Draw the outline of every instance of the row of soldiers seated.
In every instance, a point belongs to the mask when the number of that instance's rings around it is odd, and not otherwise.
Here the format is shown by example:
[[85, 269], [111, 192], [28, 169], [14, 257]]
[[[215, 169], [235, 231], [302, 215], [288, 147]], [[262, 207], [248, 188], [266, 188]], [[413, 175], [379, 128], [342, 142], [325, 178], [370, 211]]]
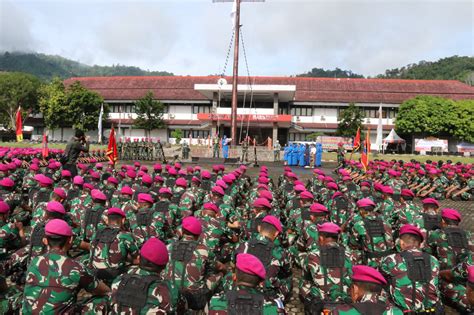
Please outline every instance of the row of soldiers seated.
[[411, 189], [417, 197], [423, 198], [428, 197], [436, 198], [438, 200], [451, 199], [457, 201], [474, 201], [474, 169], [472, 164], [464, 164], [460, 162], [454, 163], [449, 160], [445, 162], [443, 161], [433, 162], [429, 160], [423, 163], [412, 160], [408, 162], [393, 160], [389, 162], [381, 160], [375, 160], [370, 162], [366, 170], [361, 163], [354, 161], [347, 161], [345, 168], [350, 173], [352, 178], [359, 180], [366, 178], [371, 179], [375, 179], [379, 182], [388, 182], [398, 193], [402, 187]]
[[79, 175], [73, 178], [67, 170], [52, 170], [32, 164], [27, 172], [20, 168], [11, 171], [0, 182], [0, 258], [3, 278], [0, 285], [4, 313], [88, 313], [135, 314], [156, 313], [185, 314], [204, 310], [210, 314], [272, 314], [285, 313], [297, 277], [299, 295], [307, 314], [443, 314], [444, 303], [466, 313], [472, 310], [474, 299], [473, 239], [471, 233], [460, 228], [461, 216], [456, 209], [441, 209], [438, 200], [431, 198], [423, 199], [422, 206], [414, 201], [415, 194], [407, 188], [401, 188], [399, 197], [395, 198], [395, 188], [368, 178], [359, 179], [347, 169], [334, 178], [317, 169], [312, 178], [304, 184], [288, 166], [275, 183], [263, 165], [256, 177], [249, 177], [245, 165], [226, 173], [223, 165], [214, 165], [211, 173], [198, 166], [183, 168], [181, 164], [169, 165], [154, 164], [153, 169], [136, 162], [115, 170], [100, 163], [81, 167]]

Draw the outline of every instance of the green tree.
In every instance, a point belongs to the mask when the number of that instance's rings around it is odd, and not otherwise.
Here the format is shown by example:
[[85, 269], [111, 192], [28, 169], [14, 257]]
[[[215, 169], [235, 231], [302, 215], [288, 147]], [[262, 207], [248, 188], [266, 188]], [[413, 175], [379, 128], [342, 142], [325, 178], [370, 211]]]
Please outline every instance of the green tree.
[[334, 70], [328, 70], [321, 68], [313, 68], [312, 70], [307, 72], [307, 73], [297, 75], [297, 77], [318, 77], [339, 78], [363, 78], [363, 76], [359, 74], [354, 73], [350, 70], [343, 70], [339, 68], [335, 68]]
[[451, 122], [455, 116], [453, 112], [455, 105], [454, 101], [438, 97], [422, 95], [406, 101], [400, 105], [395, 123], [396, 129], [398, 131], [402, 134], [417, 134], [423, 136], [439, 136], [443, 134], [451, 134], [452, 132]]
[[183, 133], [181, 129], [176, 129], [171, 132], [171, 137], [176, 139], [176, 144], [180, 144], [181, 139], [182, 141]]
[[[69, 127], [78, 128], [85, 131], [97, 129], [99, 115], [101, 106], [103, 103], [103, 99], [98, 93], [88, 90], [81, 85], [79, 81], [66, 88], [60, 78], [55, 78], [50, 84], [46, 85], [41, 89], [39, 102], [41, 111], [43, 115], [46, 127], [51, 130], [61, 127]], [[103, 118], [105, 122], [109, 111], [108, 106], [104, 105], [104, 113]]]
[[360, 108], [356, 107], [354, 103], [350, 103], [348, 107], [341, 112], [338, 118], [338, 125], [336, 133], [337, 135], [345, 137], [355, 137], [358, 128], [361, 128], [363, 121], [365, 117], [364, 111]]
[[163, 114], [166, 107], [160, 102], [154, 99], [153, 93], [150, 90], [144, 97], [135, 102], [135, 110], [137, 117], [135, 120], [134, 126], [138, 128], [144, 129], [146, 132], [146, 136], [148, 137], [151, 130], [164, 128]]
[[447, 122], [447, 126], [445, 127], [449, 134], [458, 139], [469, 142], [474, 143], [474, 100], [462, 100], [455, 102], [453, 109], [449, 111], [450, 113], [450, 118]]
[[39, 93], [39, 107], [43, 117], [45, 125], [48, 129], [53, 130], [65, 126], [72, 125], [72, 118], [73, 110], [68, 106], [65, 87], [63, 83], [59, 78], [55, 78], [52, 82], [41, 87]]
[[82, 86], [80, 82], [76, 81], [66, 89], [66, 101], [69, 107], [72, 111], [72, 117], [73, 121], [72, 126], [75, 128], [81, 129], [85, 131], [97, 129], [101, 106], [104, 105], [103, 124], [107, 118], [109, 111], [109, 107], [104, 102], [102, 97], [97, 92], [91, 91]]
[[32, 75], [16, 72], [0, 72], [0, 117], [2, 122], [7, 122], [6, 127], [14, 129], [15, 125], [15, 119], [18, 108], [20, 105], [24, 112], [36, 112], [38, 108], [38, 90], [41, 84], [39, 79]]

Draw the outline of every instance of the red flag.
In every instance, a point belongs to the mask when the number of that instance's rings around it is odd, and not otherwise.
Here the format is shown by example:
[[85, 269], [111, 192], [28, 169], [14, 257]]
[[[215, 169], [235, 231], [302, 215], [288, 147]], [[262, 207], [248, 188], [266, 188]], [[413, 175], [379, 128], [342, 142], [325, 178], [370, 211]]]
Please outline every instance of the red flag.
[[48, 139], [47, 135], [44, 132], [43, 136], [42, 147], [42, 154], [43, 158], [47, 158], [49, 156]]
[[370, 129], [368, 129], [365, 141], [364, 142], [364, 146], [361, 155], [361, 162], [364, 167], [365, 172], [366, 171], [368, 166], [369, 161], [370, 149]]
[[361, 144], [360, 137], [360, 126], [357, 131], [356, 135], [354, 139], [353, 147], [353, 151], [355, 151], [359, 149]]
[[106, 153], [109, 160], [115, 165], [115, 164], [118, 159], [118, 153], [114, 127], [112, 125], [112, 127], [109, 138], [107, 153]]
[[19, 107], [16, 114], [16, 136], [17, 142], [22, 142], [23, 140], [23, 133], [22, 129], [23, 129], [22, 125], [21, 108], [22, 107]]

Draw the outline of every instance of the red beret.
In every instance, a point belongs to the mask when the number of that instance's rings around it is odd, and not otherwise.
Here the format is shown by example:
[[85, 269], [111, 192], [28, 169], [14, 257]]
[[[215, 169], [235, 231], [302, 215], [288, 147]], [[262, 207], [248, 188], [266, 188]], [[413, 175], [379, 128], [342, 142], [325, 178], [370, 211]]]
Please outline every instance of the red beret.
[[265, 177], [259, 177], [258, 179], [258, 183], [262, 184], [266, 184], [269, 183], [269, 179]]
[[291, 172], [291, 167], [286, 166], [282, 169], [284, 169], [284, 172]]
[[329, 213], [327, 207], [319, 203], [313, 203], [310, 207], [310, 212], [313, 213]]
[[384, 194], [388, 194], [392, 195], [394, 192], [392, 188], [393, 187], [387, 186], [382, 186], [382, 191]]
[[146, 165], [142, 165], [140, 168], [140, 170], [144, 172], [148, 172], [148, 167]]
[[61, 176], [63, 177], [70, 178], [71, 176], [71, 172], [68, 170], [62, 170], [61, 172]]
[[117, 185], [119, 184], [118, 180], [114, 177], [111, 176], [107, 178], [107, 182], [113, 184]]
[[115, 214], [119, 215], [123, 217], [127, 217], [126, 216], [125, 212], [121, 209], [116, 207], [112, 207], [107, 210], [107, 215], [110, 215]]
[[236, 268], [243, 272], [247, 274], [259, 276], [262, 280], [266, 278], [266, 271], [264, 266], [262, 262], [256, 257], [250, 254], [245, 253], [241, 253], [236, 256]]
[[417, 227], [413, 225], [409, 224], [406, 224], [400, 228], [400, 232], [399, 235], [401, 236], [405, 234], [410, 234], [415, 235], [421, 238], [422, 241], [424, 238], [422, 233], [420, 229]]
[[217, 180], [215, 184], [217, 185], [215, 186], [219, 186], [223, 188], [224, 189], [225, 189], [229, 186], [222, 180]]
[[270, 203], [267, 199], [263, 198], [257, 198], [253, 203], [253, 207], [258, 208], [264, 208], [271, 209], [272, 207]]
[[128, 186], [123, 186], [121, 189], [120, 193], [122, 194], [129, 195], [133, 195], [133, 190]]
[[2, 201], [0, 201], [0, 212], [1, 214], [8, 213], [10, 211], [10, 207], [6, 202]]
[[215, 193], [220, 195], [223, 196], [225, 195], [225, 193], [222, 187], [218, 186], [214, 186], [211, 191], [213, 192], [211, 193]]
[[470, 284], [474, 284], [474, 265], [470, 265], [469, 267], [468, 265], [467, 272], [467, 279]]
[[134, 165], [135, 167], [139, 167], [141, 165], [140, 162], [136, 161], [135, 160]]
[[204, 179], [209, 179], [211, 178], [211, 174], [207, 171], [202, 171], [201, 174], [201, 178]]
[[415, 194], [409, 189], [402, 189], [401, 191], [401, 195], [403, 196], [410, 197], [415, 197]]
[[94, 186], [90, 183], [84, 183], [83, 186], [84, 189], [94, 190]]
[[91, 171], [90, 175], [91, 175], [92, 178], [96, 179], [100, 179], [100, 174], [97, 172]]
[[441, 212], [441, 216], [444, 218], [452, 220], [461, 221], [461, 215], [456, 209], [448, 208], [444, 208]]
[[182, 178], [178, 178], [175, 183], [176, 186], [179, 186], [185, 188], [187, 187], [187, 183], [186, 179]]
[[138, 196], [138, 202], [141, 202], [154, 203], [153, 197], [149, 194], [145, 193], [139, 193]]
[[303, 199], [309, 199], [313, 200], [314, 198], [313, 194], [309, 191], [303, 191], [302, 193], [301, 191], [300, 198]]
[[273, 196], [271, 192], [267, 190], [261, 190], [259, 193], [259, 198], [265, 198], [271, 202], [273, 200]]
[[373, 200], [372, 200], [369, 198], [365, 198], [358, 200], [356, 204], [358, 205], [356, 206], [362, 208], [369, 207], [375, 207], [376, 205]]
[[181, 169], [182, 165], [180, 163], [176, 162], [174, 165], [174, 168], [177, 169]]
[[12, 187], [16, 184], [14, 182], [11, 178], [7, 177], [0, 180], [0, 186], [5, 187]]
[[103, 168], [103, 164], [101, 163], [97, 163], [95, 166], [96, 168], [101, 169]]
[[201, 179], [197, 178], [199, 177], [193, 176], [191, 180], [193, 183], [201, 183]]
[[154, 163], [153, 168], [155, 171], [162, 170], [162, 165], [158, 163], [156, 164], [155, 165]]
[[439, 202], [436, 199], [432, 198], [426, 198], [422, 200], [422, 203], [425, 204], [433, 204], [437, 206], [438, 207], [440, 206]]
[[140, 251], [140, 255], [147, 260], [154, 264], [159, 266], [163, 266], [167, 264], [169, 259], [168, 251], [165, 244], [160, 240], [153, 237], [145, 241]]
[[168, 173], [171, 175], [175, 176], [179, 173], [178, 172], [175, 168], [171, 167], [168, 169]]
[[62, 199], [66, 199], [67, 197], [65, 190], [61, 188], [55, 188], [53, 191], [53, 193], [60, 197]]
[[91, 196], [93, 200], [97, 200], [106, 201], [107, 199], [106, 195], [104, 193], [97, 189], [93, 189], [91, 192]]
[[137, 175], [135, 171], [131, 169], [129, 169], [128, 171], [127, 169], [126, 175], [130, 178], [134, 179]]
[[187, 216], [189, 217], [184, 218], [182, 222], [182, 228], [191, 233], [194, 235], [200, 235], [202, 232], [202, 227], [201, 223], [196, 217], [192, 216]]
[[171, 190], [167, 187], [163, 187], [159, 189], [159, 194], [167, 194], [171, 195], [173, 194]]
[[335, 191], [331, 197], [331, 199], [335, 199], [339, 197], [343, 196], [343, 193], [339, 191], [336, 191], [336, 193]]
[[68, 223], [63, 220], [59, 219], [51, 219], [45, 226], [45, 234], [49, 236], [71, 236], [73, 235], [72, 230]]
[[280, 220], [276, 217], [272, 215], [266, 215], [262, 221], [270, 224], [274, 226], [280, 233], [283, 231], [282, 226]]
[[163, 177], [159, 176], [161, 175], [156, 175], [154, 178], [155, 183], [156, 182], [160, 182], [163, 183], [164, 181]]
[[29, 169], [34, 171], [38, 171], [39, 169], [39, 168], [38, 164], [33, 163], [33, 164], [30, 165]]
[[362, 265], [354, 265], [352, 268], [353, 275], [352, 276], [352, 280], [355, 281], [366, 282], [378, 284], [383, 286], [387, 284], [386, 280], [380, 272], [374, 268], [368, 266]]
[[207, 204], [206, 202], [203, 206], [204, 209], [207, 210], [213, 211], [217, 213], [218, 211], [219, 213], [219, 209], [217, 205], [213, 203], [209, 202]]
[[53, 180], [50, 178], [42, 174], [38, 174], [34, 176], [34, 179], [42, 186], [49, 186], [53, 184]]
[[338, 190], [338, 185], [336, 183], [332, 182], [328, 182], [326, 185], [327, 188], [335, 190]]
[[287, 177], [295, 179], [297, 179], [297, 178], [296, 174], [295, 174], [291, 172], [289, 172], [288, 174], [287, 172]]
[[321, 232], [333, 234], [338, 234], [341, 232], [341, 228], [336, 224], [331, 222], [327, 222], [317, 226], [319, 232]]
[[153, 182], [153, 181], [150, 175], [146, 174], [145, 173], [142, 177], [142, 183], [147, 184], [152, 184]]
[[60, 202], [56, 201], [51, 201], [47, 203], [47, 209], [45, 209], [49, 212], [53, 212], [63, 214], [67, 213], [66, 212], [64, 207]]
[[298, 192], [302, 192], [306, 190], [305, 186], [303, 185], [295, 185], [294, 188], [295, 191]]

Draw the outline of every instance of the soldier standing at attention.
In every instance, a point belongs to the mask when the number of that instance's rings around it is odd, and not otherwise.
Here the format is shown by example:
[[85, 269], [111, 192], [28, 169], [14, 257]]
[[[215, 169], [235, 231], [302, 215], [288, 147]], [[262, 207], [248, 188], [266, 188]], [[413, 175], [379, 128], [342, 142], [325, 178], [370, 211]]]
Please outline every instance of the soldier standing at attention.
[[76, 304], [77, 294], [80, 289], [84, 289], [91, 293], [94, 297], [104, 296], [110, 291], [109, 287], [103, 283], [97, 281], [95, 277], [86, 270], [82, 264], [72, 258], [68, 257], [67, 252], [71, 248], [73, 235], [71, 227], [64, 221], [60, 219], [53, 219], [46, 224], [45, 229], [45, 240], [48, 250], [46, 253], [33, 258], [28, 268], [26, 278], [22, 311], [24, 314], [41, 313], [47, 314], [66, 313], [74, 313], [82, 307]]
[[214, 138], [213, 139], [213, 158], [219, 158], [220, 156], [219, 140], [220, 139], [216, 137]]
[[249, 146], [248, 142], [248, 138], [247, 136], [241, 144], [242, 146], [242, 152], [241, 163], [246, 162], [248, 162], [248, 152]]
[[400, 244], [401, 252], [390, 255], [382, 259], [381, 266], [381, 271], [389, 281], [391, 297], [395, 304], [402, 309], [404, 313], [412, 314], [425, 313], [439, 315], [444, 314], [444, 308], [441, 302], [438, 286], [439, 267], [439, 263], [437, 259], [429, 254], [421, 251], [420, 247], [423, 240], [423, 234], [419, 228], [410, 224], [406, 224], [400, 228]]
[[281, 146], [278, 139], [277, 141], [276, 139], [276, 141], [273, 148], [274, 150], [274, 161], [280, 161], [280, 156]]

